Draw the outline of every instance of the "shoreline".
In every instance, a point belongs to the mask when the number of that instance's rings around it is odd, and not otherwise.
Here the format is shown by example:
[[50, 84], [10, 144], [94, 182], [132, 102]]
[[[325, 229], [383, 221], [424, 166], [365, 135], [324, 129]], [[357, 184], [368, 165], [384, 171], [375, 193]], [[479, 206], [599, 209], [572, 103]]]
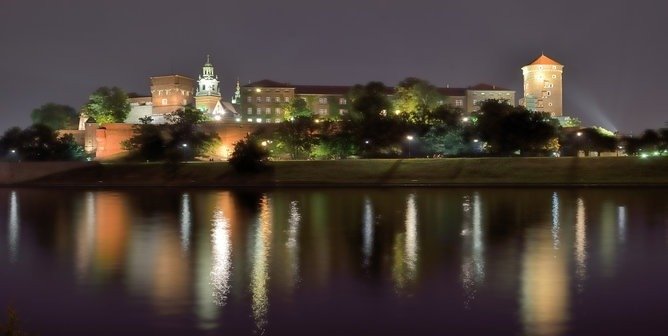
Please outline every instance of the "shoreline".
[[[668, 188], [668, 158], [661, 157], [646, 159], [631, 157], [613, 158], [463, 158], [441, 159], [374, 159], [315, 161], [271, 161], [272, 170], [253, 175], [235, 173], [226, 162], [196, 162], [167, 165], [160, 163], [103, 163], [95, 162], [83, 165], [72, 165], [70, 169], [63, 169], [61, 165], [41, 163], [41, 168], [52, 166], [58, 169], [35, 178], [18, 181], [4, 181], [0, 187], [19, 188], [96, 188], [104, 189], [159, 188], [202, 188], [259, 189], [300, 188], [540, 188]], [[21, 171], [32, 167], [36, 163], [15, 163], [12, 170]]]

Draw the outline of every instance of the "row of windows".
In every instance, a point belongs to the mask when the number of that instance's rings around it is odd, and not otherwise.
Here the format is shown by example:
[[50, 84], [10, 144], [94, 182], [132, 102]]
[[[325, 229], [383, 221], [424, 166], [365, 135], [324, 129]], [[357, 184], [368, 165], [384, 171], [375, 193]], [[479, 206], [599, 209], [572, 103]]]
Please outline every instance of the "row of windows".
[[[271, 114], [272, 112], [272, 108], [266, 107], [268, 108], [258, 108], [255, 110], [258, 115], [262, 114], [263, 110], [265, 114]], [[318, 110], [318, 114], [321, 115], [327, 115], [328, 113], [328, 109], [322, 108]], [[346, 109], [339, 109], [339, 114], [343, 115], [347, 113], [349, 111]], [[254, 113], [254, 109], [250, 107], [248, 108], [247, 109], [247, 114], [251, 115]], [[274, 112], [278, 115], [282, 113], [282, 109], [280, 108], [276, 108], [275, 107]]]
[[[271, 103], [272, 101], [276, 103], [280, 103], [282, 101], [286, 103], [290, 101], [290, 97], [285, 96], [282, 100], [280, 96], [271, 97], [271, 96], [260, 97], [262, 96], [256, 96], [256, 102], [260, 103], [262, 102]], [[317, 101], [321, 104], [328, 104], [328, 97], [320, 97]], [[347, 105], [347, 98], [338, 98], [339, 105]], [[247, 100], [248, 104], [253, 102], [253, 97], [248, 95]]]
[[[268, 107], [264, 109], [265, 114], [271, 114], [272, 110], [272, 109]], [[247, 114], [253, 114], [253, 108], [249, 108], [251, 107], [247, 108]], [[275, 113], [278, 114], [282, 113], [282, 112], [281, 108], [275, 108]], [[262, 108], [257, 108], [257, 113], [258, 115], [262, 113]]]
[[[259, 104], [260, 103], [264, 101], [267, 103], [271, 103], [272, 102], [272, 97], [270, 96], [262, 97], [257, 95], [256, 100]], [[280, 103], [282, 101], [286, 103], [290, 102], [290, 97], [285, 96], [282, 100], [281, 97], [277, 96], [273, 97], [273, 101], [276, 103]], [[248, 95], [247, 100], [248, 104], [253, 102], [253, 97]]]
[[[162, 106], [163, 105], [167, 105], [169, 104], [168, 99], [164, 99], [164, 97], [161, 101]], [[182, 105], [187, 105], [187, 100], [184, 99], [182, 102]]]

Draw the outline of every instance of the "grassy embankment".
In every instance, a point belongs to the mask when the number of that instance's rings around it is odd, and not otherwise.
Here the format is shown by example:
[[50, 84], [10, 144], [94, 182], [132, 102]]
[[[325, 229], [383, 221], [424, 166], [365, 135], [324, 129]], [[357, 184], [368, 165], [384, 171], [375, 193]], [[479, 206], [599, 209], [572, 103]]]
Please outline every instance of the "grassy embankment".
[[469, 185], [484, 186], [570, 186], [597, 185], [604, 186], [651, 185], [668, 186], [668, 158], [641, 159], [634, 157], [617, 158], [496, 158], [355, 160], [323, 161], [286, 161], [272, 162], [273, 171], [254, 175], [235, 174], [227, 163], [187, 163], [172, 167], [161, 164], [132, 164], [124, 163], [102, 164], [52, 175], [23, 184], [34, 186], [256, 186], [423, 186], [464, 186]]

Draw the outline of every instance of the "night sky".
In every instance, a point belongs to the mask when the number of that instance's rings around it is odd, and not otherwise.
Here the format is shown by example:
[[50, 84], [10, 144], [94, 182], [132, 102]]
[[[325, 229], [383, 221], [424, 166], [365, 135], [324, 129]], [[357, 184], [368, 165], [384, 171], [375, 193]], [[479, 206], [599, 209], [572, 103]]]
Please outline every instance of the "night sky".
[[149, 94], [149, 76], [177, 73], [196, 77], [207, 53], [211, 54], [226, 97], [230, 96], [237, 76], [244, 83], [267, 78], [297, 84], [346, 85], [378, 80], [392, 86], [409, 75], [424, 78], [439, 86], [468, 86], [483, 82], [517, 90], [518, 99], [522, 94], [522, 66], [544, 53], [565, 65], [564, 82], [564, 114], [580, 118], [587, 125], [597, 125], [624, 132], [663, 127], [668, 120], [666, 101], [668, 94], [668, 48], [665, 35], [668, 30], [668, 2], [656, 0], [562, 1], [460, 1], [426, 0], [405, 1], [373, 0], [192, 1], [176, 0], [93, 1], [89, 0], [0, 0], [0, 131], [14, 125], [27, 126], [31, 110], [47, 102], [63, 103], [79, 108], [98, 86], [119, 86], [129, 92]]

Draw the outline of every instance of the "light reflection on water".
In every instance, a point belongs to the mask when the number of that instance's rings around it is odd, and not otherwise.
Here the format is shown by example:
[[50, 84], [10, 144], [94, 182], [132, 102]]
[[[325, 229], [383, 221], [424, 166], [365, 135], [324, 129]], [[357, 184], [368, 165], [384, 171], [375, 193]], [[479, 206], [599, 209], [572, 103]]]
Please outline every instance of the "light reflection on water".
[[[116, 303], [113, 313], [126, 318], [137, 316], [151, 322], [141, 331], [152, 334], [162, 316], [181, 329], [160, 329], [163, 334], [190, 334], [207, 331], [235, 334], [288, 334], [307, 320], [324, 326], [313, 334], [354, 334], [356, 329], [344, 329], [345, 324], [364, 326], [369, 333], [402, 333], [410, 323], [433, 324], [434, 334], [460, 333], [483, 326], [488, 318], [503, 333], [535, 335], [569, 335], [588, 320], [578, 314], [584, 311], [591, 317], [598, 302], [586, 296], [601, 296], [599, 287], [620, 289], [628, 286], [628, 276], [635, 276], [646, 286], [668, 282], [668, 276], [644, 265], [660, 265], [668, 262], [668, 248], [662, 240], [659, 250], [647, 240], [657, 236], [654, 230], [665, 228], [666, 204], [656, 203], [648, 214], [643, 202], [660, 199], [652, 192], [576, 192], [548, 190], [396, 190], [277, 191], [264, 193], [220, 191], [163, 192], [145, 195], [140, 192], [71, 191], [54, 203], [43, 202], [54, 197], [51, 191], [5, 191], [7, 225], [0, 232], [0, 241], [7, 242], [5, 276], [0, 278], [0, 305], [11, 298], [34, 303], [28, 292], [20, 289], [53, 286], [42, 300], [66, 292], [73, 312], [104, 325], [107, 321], [86, 315], [88, 310], [103, 309], [107, 301]], [[92, 286], [97, 306], [87, 306], [88, 297], [78, 297], [68, 286]], [[63, 279], [43, 284], [39, 272], [56, 269]], [[643, 318], [652, 318], [651, 308], [635, 305], [628, 315], [644, 308]], [[668, 304], [668, 297], [653, 294], [652, 301]], [[30, 306], [45, 313], [39, 316], [48, 316], [49, 306]], [[382, 325], [363, 324], [370, 319], [384, 320]], [[628, 291], [617, 290], [615, 295], [634, 295]], [[43, 205], [42, 212], [25, 210]], [[109, 323], [109, 332], [122, 332]], [[65, 285], [68, 273], [74, 283]], [[164, 203], [147, 201], [159, 197]], [[77, 331], [63, 327], [62, 333]], [[647, 254], [650, 245], [655, 253]]]
[[463, 211], [462, 231], [464, 251], [463, 250], [462, 269], [462, 284], [464, 289], [465, 299], [464, 304], [466, 308], [470, 308], [471, 304], [475, 299], [478, 288], [484, 281], [485, 273], [484, 247], [481, 208], [481, 202], [479, 193], [475, 192], [472, 197], [466, 196], [462, 205]]
[[9, 231], [8, 237], [9, 257], [11, 263], [15, 263], [17, 260], [19, 251], [20, 235], [20, 230], [19, 207], [18, 202], [17, 195], [16, 191], [11, 191], [9, 201], [8, 231]]

